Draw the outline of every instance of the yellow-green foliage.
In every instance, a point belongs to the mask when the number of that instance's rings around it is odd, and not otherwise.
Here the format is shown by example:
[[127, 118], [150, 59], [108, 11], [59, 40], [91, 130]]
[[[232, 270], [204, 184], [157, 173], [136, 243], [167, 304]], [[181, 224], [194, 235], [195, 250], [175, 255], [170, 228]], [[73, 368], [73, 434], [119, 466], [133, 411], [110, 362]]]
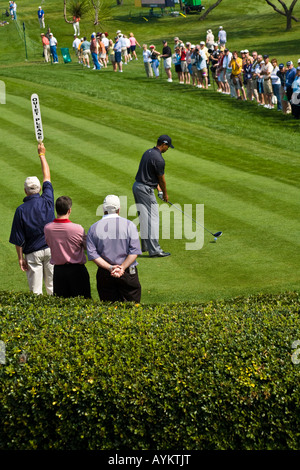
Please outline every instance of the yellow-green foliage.
[[5, 363], [0, 365], [0, 412], [1, 416], [0, 449], [75, 449], [80, 450], [131, 449], [135, 450], [160, 449], [192, 450], [229, 449], [300, 449], [299, 383], [300, 369], [293, 343], [300, 339], [299, 297], [296, 293], [235, 299], [226, 303], [153, 305], [106, 304], [80, 299], [62, 299], [25, 294], [1, 293], [0, 298], [0, 339], [5, 349]]

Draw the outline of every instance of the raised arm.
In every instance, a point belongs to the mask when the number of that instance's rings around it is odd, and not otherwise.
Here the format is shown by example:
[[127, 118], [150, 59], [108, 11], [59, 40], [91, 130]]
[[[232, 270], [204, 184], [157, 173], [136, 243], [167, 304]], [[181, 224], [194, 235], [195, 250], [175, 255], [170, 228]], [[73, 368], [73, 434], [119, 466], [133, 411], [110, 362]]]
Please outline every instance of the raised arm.
[[38, 154], [40, 158], [41, 162], [43, 177], [43, 182], [47, 181], [51, 181], [50, 170], [45, 154], [46, 154], [46, 150], [44, 144], [42, 143], [40, 144], [38, 144]]

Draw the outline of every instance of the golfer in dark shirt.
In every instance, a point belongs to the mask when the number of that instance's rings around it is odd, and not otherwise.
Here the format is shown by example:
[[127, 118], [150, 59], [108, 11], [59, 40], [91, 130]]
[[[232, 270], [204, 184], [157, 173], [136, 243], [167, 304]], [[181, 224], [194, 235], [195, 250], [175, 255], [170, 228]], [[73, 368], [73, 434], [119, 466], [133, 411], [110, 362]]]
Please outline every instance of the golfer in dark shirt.
[[157, 145], [151, 149], [147, 150], [143, 155], [136, 176], [136, 180], [132, 188], [139, 215], [142, 252], [148, 251], [150, 257], [162, 257], [169, 256], [170, 252], [164, 252], [160, 246], [159, 241], [159, 215], [158, 206], [154, 192], [154, 188], [163, 193], [161, 194], [164, 201], [168, 202], [168, 196], [164, 172], [165, 168], [165, 161], [161, 154], [167, 151], [169, 147], [174, 148], [170, 137], [164, 134], [158, 138]]
[[163, 48], [162, 53], [160, 57], [164, 59], [164, 67], [167, 77], [168, 82], [172, 82], [172, 74], [171, 70], [172, 60], [172, 52], [170, 47], [168, 46], [167, 41], [164, 40], [163, 43]]

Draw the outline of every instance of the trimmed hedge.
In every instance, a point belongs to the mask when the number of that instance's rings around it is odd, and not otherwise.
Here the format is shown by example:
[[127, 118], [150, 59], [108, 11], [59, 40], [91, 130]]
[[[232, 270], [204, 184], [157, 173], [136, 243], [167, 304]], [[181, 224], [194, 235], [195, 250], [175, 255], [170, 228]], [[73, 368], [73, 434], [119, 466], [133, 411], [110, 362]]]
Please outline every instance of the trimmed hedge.
[[0, 365], [0, 448], [24, 450], [149, 450], [225, 450], [300, 449], [300, 386], [300, 364], [292, 360], [292, 343], [300, 338], [299, 293], [288, 293], [276, 296], [266, 295], [205, 304], [138, 305], [118, 304], [111, 305], [82, 299], [67, 299], [1, 292], [0, 297], [0, 339], [6, 347], [6, 362]]

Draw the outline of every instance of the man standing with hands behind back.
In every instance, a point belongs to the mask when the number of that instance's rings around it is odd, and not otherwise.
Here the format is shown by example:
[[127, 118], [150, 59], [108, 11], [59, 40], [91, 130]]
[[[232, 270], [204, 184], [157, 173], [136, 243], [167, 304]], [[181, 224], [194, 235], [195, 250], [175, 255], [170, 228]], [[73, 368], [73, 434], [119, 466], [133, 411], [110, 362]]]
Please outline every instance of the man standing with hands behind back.
[[154, 192], [154, 189], [158, 189], [159, 195], [164, 201], [168, 202], [168, 197], [165, 176], [164, 172], [165, 168], [165, 161], [162, 156], [170, 147], [173, 148], [172, 141], [168, 135], [162, 135], [158, 138], [156, 146], [148, 150], [143, 154], [135, 180], [132, 188], [139, 215], [142, 252], [148, 251], [150, 257], [165, 257], [171, 254], [168, 252], [164, 252], [160, 246], [159, 241], [159, 215], [158, 206]]
[[24, 187], [26, 196], [23, 200], [23, 204], [16, 209], [13, 221], [9, 242], [15, 245], [21, 270], [26, 272], [30, 291], [36, 294], [43, 294], [43, 280], [44, 280], [47, 293], [52, 296], [53, 290], [53, 267], [50, 263], [51, 254], [50, 249], [46, 243], [44, 233], [44, 226], [54, 220], [54, 199], [53, 188], [51, 182], [49, 166], [45, 157], [46, 150], [43, 143], [38, 145], [38, 152], [41, 163], [43, 176], [42, 194], [40, 196], [41, 184], [37, 177], [29, 177], [25, 180]]
[[96, 278], [99, 297], [101, 301], [115, 302], [133, 301], [139, 303], [141, 298], [141, 287], [138, 275], [137, 266], [137, 258], [141, 251], [137, 227], [133, 222], [119, 216], [120, 206], [120, 200], [118, 196], [114, 195], [107, 195], [103, 202], [103, 209], [104, 215], [102, 219], [92, 225], [88, 231], [86, 244], [87, 248], [88, 259], [94, 262], [98, 267]]
[[67, 196], [61, 196], [56, 201], [55, 205], [57, 214], [57, 218], [45, 226], [44, 231], [46, 241], [51, 250], [51, 262], [54, 266], [53, 285], [53, 294], [64, 298], [82, 296], [85, 298], [91, 298], [91, 294], [89, 274], [85, 266], [86, 258], [84, 251], [86, 247], [86, 235], [82, 226], [78, 224], [71, 222], [70, 218], [72, 207], [72, 199]]

